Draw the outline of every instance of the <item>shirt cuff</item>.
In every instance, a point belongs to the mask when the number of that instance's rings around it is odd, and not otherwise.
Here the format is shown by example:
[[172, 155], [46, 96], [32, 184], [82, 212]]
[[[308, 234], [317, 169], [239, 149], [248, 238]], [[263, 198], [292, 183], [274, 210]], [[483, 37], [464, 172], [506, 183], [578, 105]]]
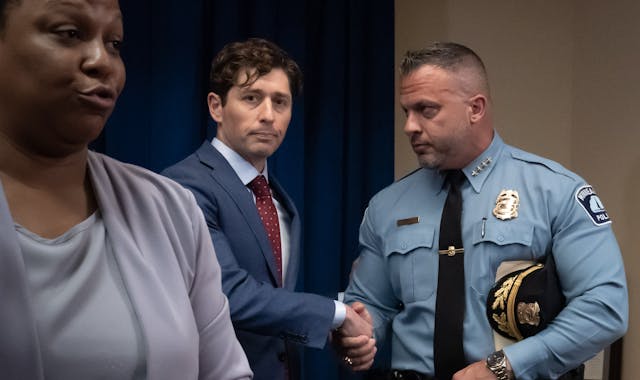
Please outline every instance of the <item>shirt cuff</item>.
[[335, 306], [335, 312], [332, 325], [332, 329], [335, 329], [340, 327], [343, 323], [346, 317], [346, 308], [345, 304], [339, 301], [334, 300]]

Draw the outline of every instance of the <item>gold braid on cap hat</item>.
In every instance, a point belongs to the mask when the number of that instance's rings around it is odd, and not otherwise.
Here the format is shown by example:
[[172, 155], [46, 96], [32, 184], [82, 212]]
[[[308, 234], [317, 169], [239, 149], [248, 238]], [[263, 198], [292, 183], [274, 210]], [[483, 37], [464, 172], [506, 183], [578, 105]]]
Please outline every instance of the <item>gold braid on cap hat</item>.
[[524, 278], [533, 272], [543, 268], [543, 264], [537, 264], [528, 268], [517, 275], [505, 280], [499, 290], [495, 292], [496, 298], [491, 308], [495, 311], [500, 306], [504, 306], [504, 296], [507, 295], [506, 320], [505, 319], [504, 313], [498, 314], [494, 313], [493, 318], [498, 324], [500, 329], [519, 341], [523, 339], [523, 336], [517, 326], [517, 320], [515, 314], [515, 304], [518, 291]]

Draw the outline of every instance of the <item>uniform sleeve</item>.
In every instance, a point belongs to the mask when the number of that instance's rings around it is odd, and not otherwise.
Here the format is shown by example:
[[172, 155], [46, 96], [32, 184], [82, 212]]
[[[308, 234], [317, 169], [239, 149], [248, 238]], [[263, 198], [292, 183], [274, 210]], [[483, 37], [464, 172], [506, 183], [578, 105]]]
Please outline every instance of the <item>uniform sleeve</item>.
[[201, 212], [193, 201], [194, 235], [196, 239], [197, 256], [195, 277], [190, 290], [190, 299], [193, 308], [200, 339], [199, 350], [199, 379], [218, 380], [228, 380], [251, 379], [253, 375], [244, 351], [237, 339], [231, 322], [228, 301], [221, 289], [221, 271]]
[[382, 239], [376, 234], [374, 212], [370, 206], [365, 212], [360, 229], [359, 242], [359, 256], [354, 264], [349, 284], [345, 293], [345, 302], [349, 303], [357, 301], [362, 302], [367, 308], [373, 319], [375, 336], [378, 341], [384, 341], [389, 323], [398, 312], [400, 302], [395, 296], [389, 278], [388, 266], [385, 260]]
[[544, 331], [504, 349], [518, 379], [554, 378], [586, 361], [625, 333], [628, 325], [628, 292], [621, 253], [612, 230], [610, 223], [598, 223], [597, 217], [581, 204], [577, 197], [578, 192], [589, 186], [582, 186], [569, 191], [555, 203], [550, 201], [549, 212], [559, 211], [552, 216], [551, 225], [553, 241], [552, 250], [562, 288], [568, 304]]

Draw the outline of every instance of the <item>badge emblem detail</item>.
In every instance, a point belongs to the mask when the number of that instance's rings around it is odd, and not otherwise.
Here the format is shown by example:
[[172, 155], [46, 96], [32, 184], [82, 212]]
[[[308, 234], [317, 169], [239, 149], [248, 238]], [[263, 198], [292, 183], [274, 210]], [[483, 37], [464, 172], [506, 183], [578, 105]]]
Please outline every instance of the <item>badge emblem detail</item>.
[[540, 324], [540, 307], [537, 302], [531, 303], [520, 302], [517, 306], [517, 314], [518, 320], [520, 324], [527, 324], [537, 326]]
[[497, 218], [501, 220], [507, 220], [515, 218], [518, 216], [519, 200], [519, 196], [517, 191], [513, 190], [502, 190], [498, 196], [496, 201], [496, 205], [493, 211], [493, 215]]

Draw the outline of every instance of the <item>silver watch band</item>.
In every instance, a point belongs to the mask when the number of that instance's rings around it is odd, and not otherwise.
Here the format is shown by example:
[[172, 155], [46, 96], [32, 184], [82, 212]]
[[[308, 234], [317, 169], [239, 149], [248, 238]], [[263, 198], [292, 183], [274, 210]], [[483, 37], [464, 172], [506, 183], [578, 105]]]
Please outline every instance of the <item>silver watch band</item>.
[[507, 359], [503, 351], [502, 350], [495, 352], [488, 357], [486, 363], [487, 368], [496, 376], [497, 380], [514, 380], [515, 377], [512, 371], [509, 370], [507, 366]]
[[502, 367], [494, 368], [489, 368], [496, 376], [497, 380], [512, 380], [512, 378], [511, 373], [507, 370], [506, 366], [504, 367], [500, 366]]

